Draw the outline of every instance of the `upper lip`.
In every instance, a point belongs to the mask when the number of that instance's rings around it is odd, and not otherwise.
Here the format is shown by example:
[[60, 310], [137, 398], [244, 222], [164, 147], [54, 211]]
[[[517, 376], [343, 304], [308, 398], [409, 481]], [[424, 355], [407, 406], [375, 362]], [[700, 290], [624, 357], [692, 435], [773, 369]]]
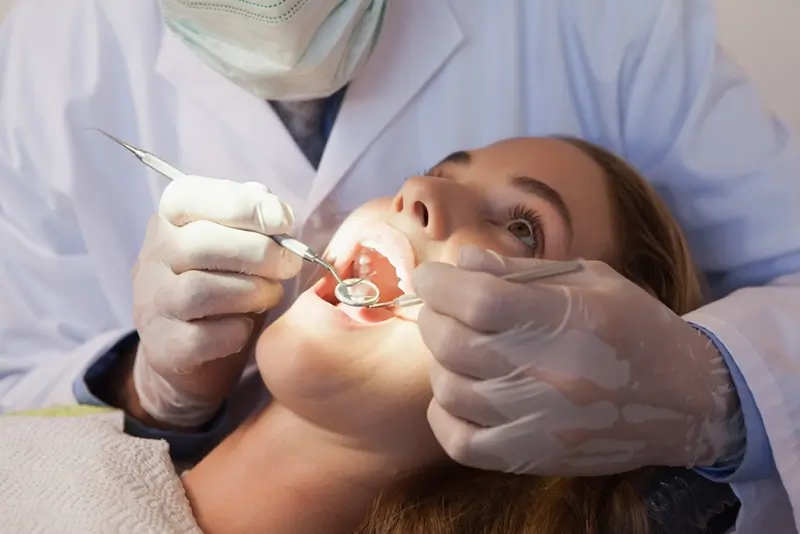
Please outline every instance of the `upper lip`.
[[355, 260], [358, 253], [362, 247], [374, 248], [388, 259], [395, 268], [399, 279], [409, 285], [412, 271], [417, 265], [416, 255], [410, 241], [405, 234], [387, 223], [382, 222], [362, 225], [354, 231], [342, 248], [346, 252], [335, 258], [334, 266], [338, 273], [347, 273]]

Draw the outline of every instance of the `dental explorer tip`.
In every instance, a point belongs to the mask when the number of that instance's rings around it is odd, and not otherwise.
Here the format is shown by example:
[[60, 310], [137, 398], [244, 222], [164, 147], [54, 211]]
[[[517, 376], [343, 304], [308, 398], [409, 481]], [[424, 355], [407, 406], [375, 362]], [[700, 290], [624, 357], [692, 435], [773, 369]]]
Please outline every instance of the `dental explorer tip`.
[[99, 128], [94, 127], [93, 129], [104, 135], [116, 143], [120, 145], [125, 148], [138, 157], [141, 157], [141, 151], [128, 144], [107, 132]]

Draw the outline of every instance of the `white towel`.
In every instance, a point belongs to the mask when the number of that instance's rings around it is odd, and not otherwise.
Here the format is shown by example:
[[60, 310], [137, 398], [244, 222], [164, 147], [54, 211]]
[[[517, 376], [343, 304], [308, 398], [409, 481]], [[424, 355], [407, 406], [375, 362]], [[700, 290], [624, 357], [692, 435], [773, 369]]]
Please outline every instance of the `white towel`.
[[124, 434], [119, 417], [108, 414], [97, 416], [47, 418], [43, 417], [15, 416], [0, 417], [0, 534], [134, 534], [202, 534], [194, 518], [183, 487], [170, 459], [166, 442], [133, 438]]

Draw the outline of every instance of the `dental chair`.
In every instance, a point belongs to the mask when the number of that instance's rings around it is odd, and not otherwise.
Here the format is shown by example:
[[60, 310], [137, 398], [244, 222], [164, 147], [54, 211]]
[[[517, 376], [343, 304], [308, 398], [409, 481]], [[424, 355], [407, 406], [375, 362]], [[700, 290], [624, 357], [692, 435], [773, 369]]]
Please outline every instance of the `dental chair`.
[[670, 468], [658, 468], [644, 482], [641, 490], [643, 495], [649, 495], [648, 504], [651, 534], [726, 534], [733, 529], [740, 506], [739, 502], [729, 485], [715, 483], [688, 469]]

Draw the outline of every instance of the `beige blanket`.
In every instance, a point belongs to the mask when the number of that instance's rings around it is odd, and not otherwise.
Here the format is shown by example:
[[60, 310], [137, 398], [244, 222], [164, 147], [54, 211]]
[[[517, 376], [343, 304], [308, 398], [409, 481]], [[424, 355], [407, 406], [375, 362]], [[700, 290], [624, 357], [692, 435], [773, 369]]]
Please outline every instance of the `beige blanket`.
[[155, 534], [202, 534], [194, 519], [188, 500], [168, 454], [168, 447], [165, 442], [133, 438], [122, 433], [122, 417], [115, 413], [75, 417], [0, 416], [0, 532], [35, 534], [125, 534], [130, 533]]

